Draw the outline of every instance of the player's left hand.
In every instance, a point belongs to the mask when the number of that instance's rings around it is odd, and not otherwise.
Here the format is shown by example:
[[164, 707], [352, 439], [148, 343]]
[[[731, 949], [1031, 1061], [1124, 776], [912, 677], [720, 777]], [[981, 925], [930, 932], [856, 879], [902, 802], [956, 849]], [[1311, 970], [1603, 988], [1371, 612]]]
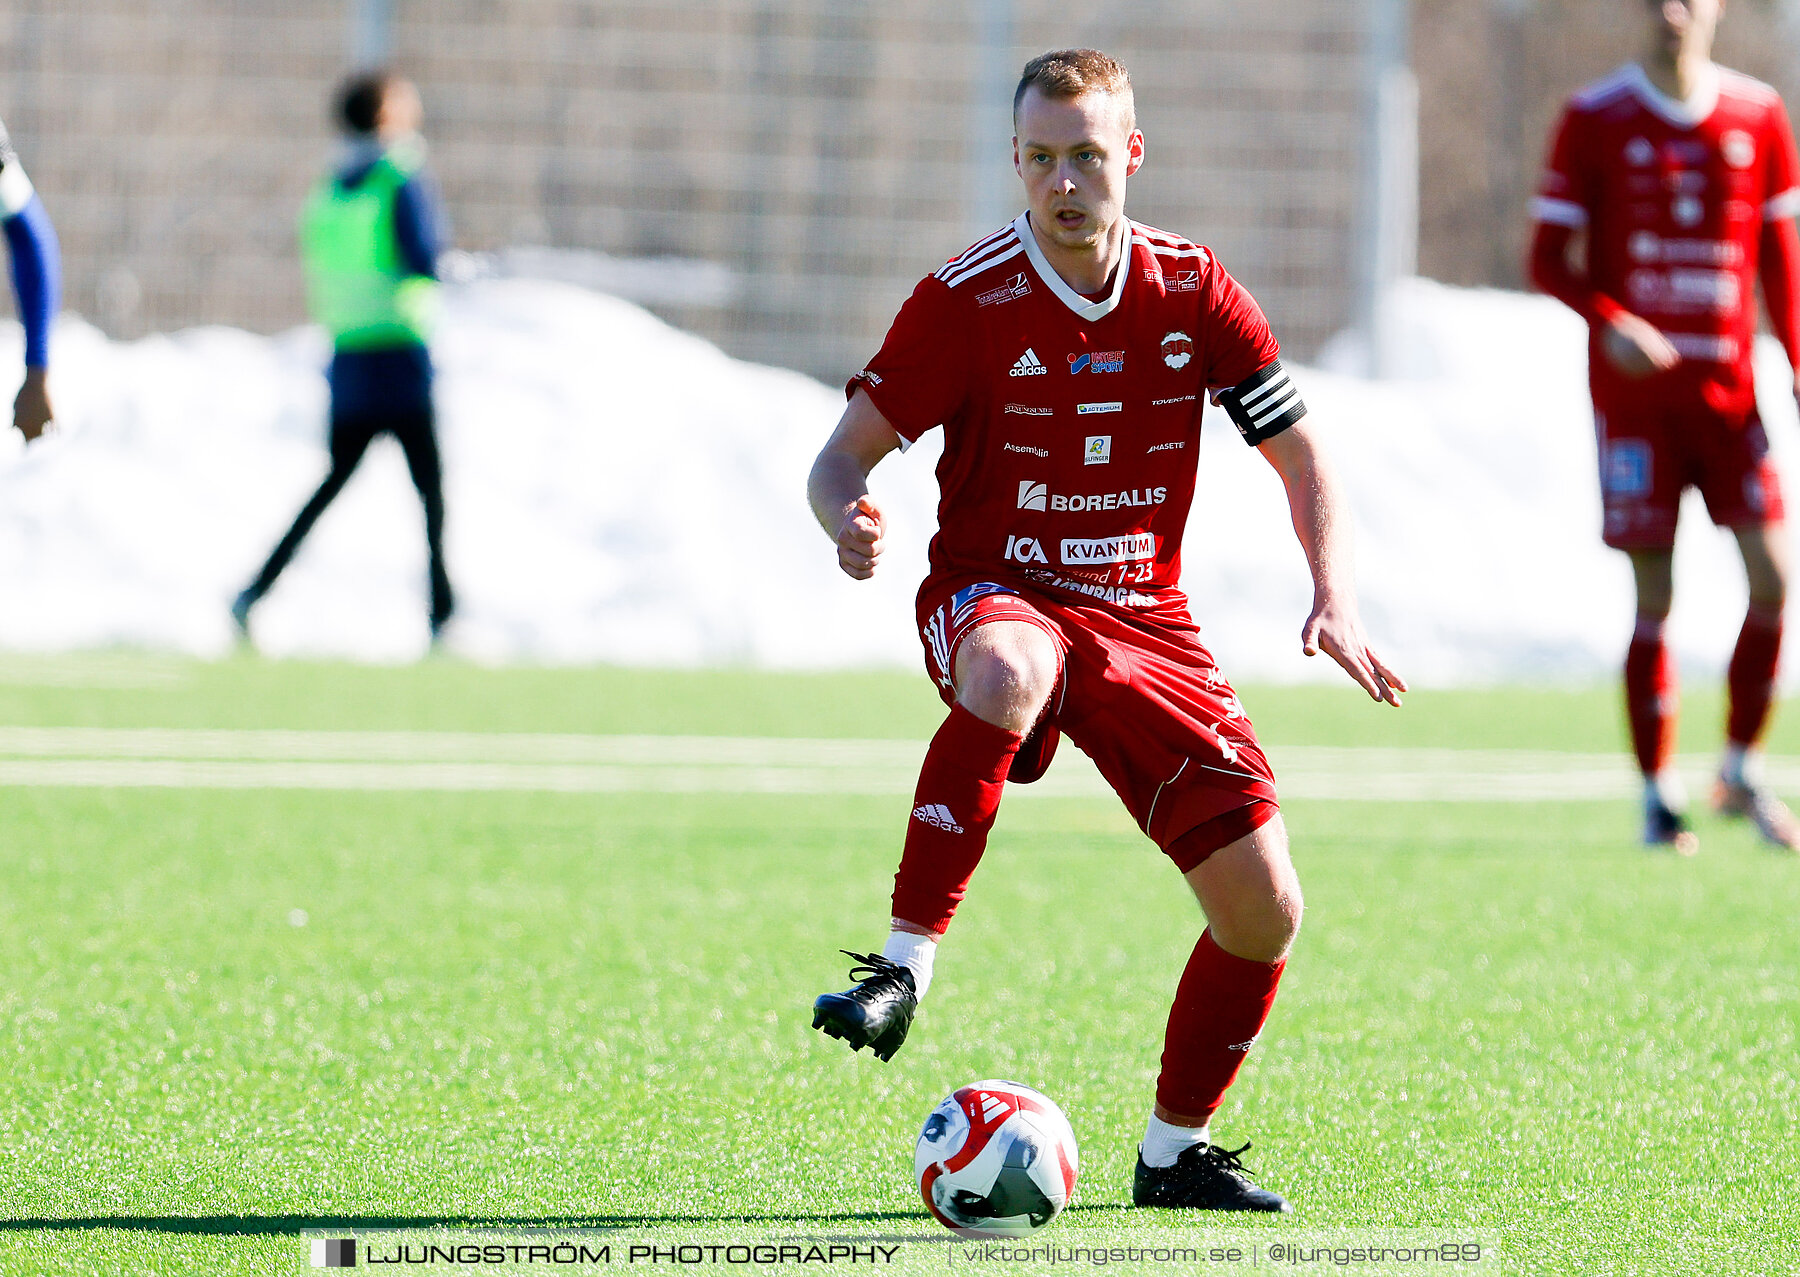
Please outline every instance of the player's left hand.
[[46, 372], [43, 368], [27, 368], [24, 382], [14, 401], [14, 425], [28, 443], [38, 439], [52, 420], [54, 415], [48, 392]]
[[1332, 598], [1317, 599], [1303, 630], [1303, 652], [1310, 657], [1324, 650], [1374, 699], [1397, 707], [1402, 704], [1400, 694], [1408, 690], [1404, 680], [1388, 667], [1370, 648], [1354, 606]]

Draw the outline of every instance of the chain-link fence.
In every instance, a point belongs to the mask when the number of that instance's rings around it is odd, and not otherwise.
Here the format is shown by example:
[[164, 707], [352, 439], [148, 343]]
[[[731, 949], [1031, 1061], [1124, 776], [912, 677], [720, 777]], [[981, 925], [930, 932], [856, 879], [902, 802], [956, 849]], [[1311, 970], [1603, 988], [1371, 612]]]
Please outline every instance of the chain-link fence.
[[[422, 84], [433, 154], [461, 249], [524, 247], [709, 262], [698, 286], [647, 290], [656, 310], [743, 355], [836, 378], [860, 365], [916, 279], [1012, 212], [1005, 102], [1019, 64], [1044, 48], [1088, 44], [1114, 51], [1133, 71], [1151, 159], [1132, 188], [1135, 216], [1211, 244], [1257, 294], [1286, 340], [1305, 352], [1349, 319], [1359, 120], [1360, 6], [1325, 0], [1244, 5], [1225, 0], [1009, 1], [997, 26], [993, 6], [941, 0], [386, 0], [391, 60]], [[119, 336], [213, 321], [273, 330], [303, 318], [291, 223], [307, 184], [331, 151], [326, 103], [358, 37], [353, 0], [166, 0], [12, 0], [0, 20], [0, 106], [66, 246], [69, 306]], [[580, 272], [582, 260], [539, 253], [525, 260]]]

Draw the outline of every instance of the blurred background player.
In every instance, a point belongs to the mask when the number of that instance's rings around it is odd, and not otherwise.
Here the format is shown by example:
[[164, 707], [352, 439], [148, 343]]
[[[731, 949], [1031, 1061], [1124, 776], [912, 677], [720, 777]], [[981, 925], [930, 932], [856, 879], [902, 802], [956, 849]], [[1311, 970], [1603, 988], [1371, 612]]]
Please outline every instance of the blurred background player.
[[439, 202], [424, 167], [425, 146], [418, 133], [423, 111], [415, 85], [386, 71], [357, 75], [344, 85], [338, 99], [338, 120], [347, 135], [345, 150], [334, 172], [315, 185], [300, 218], [301, 249], [312, 316], [332, 334], [334, 351], [328, 374], [330, 390], [329, 472], [270, 555], [258, 576], [233, 602], [232, 615], [241, 632], [247, 631], [249, 610], [269, 591], [321, 513], [343, 488], [374, 438], [385, 432], [396, 437], [423, 503], [429, 560], [430, 628], [435, 642], [455, 606], [441, 548], [444, 514], [440, 455], [435, 434], [431, 363], [427, 343], [437, 293], [437, 261], [441, 240]]
[[1673, 549], [1681, 494], [1690, 484], [1700, 489], [1714, 523], [1731, 530], [1742, 552], [1749, 584], [1748, 611], [1729, 665], [1727, 737], [1715, 795], [1720, 812], [1748, 817], [1768, 843], [1791, 852], [1800, 848], [1800, 825], [1761, 779], [1759, 744], [1768, 723], [1783, 627], [1786, 574], [1784, 502], [1755, 400], [1752, 367], [1758, 278], [1773, 328], [1794, 368], [1800, 369], [1800, 325], [1796, 315], [1800, 179], [1787, 112], [1773, 88], [1711, 62], [1712, 41], [1725, 0], [1644, 0], [1648, 26], [1646, 55], [1573, 96], [1562, 115], [1534, 211], [1537, 224], [1529, 265], [1534, 283], [1578, 311], [1590, 324], [1590, 382], [1596, 417], [1606, 544], [1628, 553], [1635, 578], [1638, 613], [1623, 673], [1630, 731], [1644, 781], [1644, 843], [1690, 854], [1698, 849], [1671, 760], [1677, 708], [1676, 672], [1664, 631], [1671, 604]]
[[56, 234], [44, 207], [11, 144], [4, 123], [0, 121], [0, 221], [7, 243], [12, 281], [25, 340], [24, 379], [14, 401], [13, 424], [28, 442], [38, 438], [54, 416], [47, 386], [50, 329], [60, 304], [60, 254]]
[[870, 578], [881, 554], [886, 522], [866, 483], [878, 461], [942, 424], [940, 524], [916, 607], [928, 670], [951, 709], [922, 766], [894, 893], [890, 937], [882, 954], [855, 955], [857, 987], [817, 999], [814, 1026], [887, 1059], [900, 1047], [932, 975], [935, 950], [983, 853], [1005, 782], [1040, 778], [1063, 730], [1095, 763], [1139, 823], [1185, 875], [1209, 921], [1188, 963], [1170, 1014], [1155, 1102], [1133, 1180], [1138, 1206], [1286, 1211], [1282, 1197], [1252, 1184], [1235, 1151], [1210, 1144], [1210, 1121], [1266, 1020], [1303, 908], [1269, 765], [1235, 696], [1201, 641], [1178, 585], [1180, 545], [1194, 491], [1203, 395], [1211, 394], [1281, 476], [1316, 588], [1302, 646], [1334, 656], [1373, 697], [1397, 704], [1404, 686], [1367, 647], [1355, 605], [1348, 516], [1261, 309], [1205, 249], [1125, 217], [1125, 183], [1144, 161], [1129, 78], [1120, 63], [1094, 50], [1063, 50], [1028, 62], [1014, 95], [1015, 158], [1029, 210], [919, 283], [869, 366], [849, 382], [850, 405], [813, 467], [808, 495], [849, 576]]

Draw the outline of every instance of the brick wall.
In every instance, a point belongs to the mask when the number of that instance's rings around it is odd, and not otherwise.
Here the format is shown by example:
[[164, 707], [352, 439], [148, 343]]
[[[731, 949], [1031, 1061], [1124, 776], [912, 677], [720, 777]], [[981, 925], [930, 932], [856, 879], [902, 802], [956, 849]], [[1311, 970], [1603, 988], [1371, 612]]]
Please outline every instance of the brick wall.
[[[463, 249], [525, 244], [707, 258], [737, 271], [743, 286], [727, 307], [658, 307], [738, 354], [837, 378], [861, 364], [916, 279], [991, 226], [981, 225], [982, 167], [1003, 164], [1005, 109], [983, 104], [970, 5], [947, 0], [395, 0], [395, 61], [422, 84], [436, 166]], [[325, 104], [343, 65], [349, 29], [348, 0], [11, 0], [0, 17], [0, 106], [66, 244], [69, 305], [121, 336], [209, 321], [273, 330], [302, 318], [291, 221], [308, 182], [331, 148]], [[1151, 159], [1132, 187], [1134, 215], [1211, 244], [1263, 302], [1287, 343], [1304, 353], [1348, 320], [1357, 146], [1359, 6], [1324, 0], [1245, 5], [1224, 0], [1017, 1], [1012, 73], [1030, 52], [1084, 43], [1112, 50], [1132, 68]]]

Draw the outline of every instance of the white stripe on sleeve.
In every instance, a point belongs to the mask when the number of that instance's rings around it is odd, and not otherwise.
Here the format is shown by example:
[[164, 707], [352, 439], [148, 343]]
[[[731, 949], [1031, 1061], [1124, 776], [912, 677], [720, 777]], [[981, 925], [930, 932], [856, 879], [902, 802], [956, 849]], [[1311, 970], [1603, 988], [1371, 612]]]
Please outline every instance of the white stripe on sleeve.
[[35, 193], [33, 185], [20, 164], [15, 160], [0, 167], [0, 217], [10, 217], [22, 212]]
[[1764, 206], [1764, 221], [1772, 221], [1793, 218], [1800, 214], [1800, 187], [1793, 187], [1771, 198]]
[[1581, 206], [1571, 202], [1543, 197], [1536, 197], [1531, 201], [1530, 208], [1531, 215], [1535, 221], [1580, 229], [1588, 225], [1588, 214]]

